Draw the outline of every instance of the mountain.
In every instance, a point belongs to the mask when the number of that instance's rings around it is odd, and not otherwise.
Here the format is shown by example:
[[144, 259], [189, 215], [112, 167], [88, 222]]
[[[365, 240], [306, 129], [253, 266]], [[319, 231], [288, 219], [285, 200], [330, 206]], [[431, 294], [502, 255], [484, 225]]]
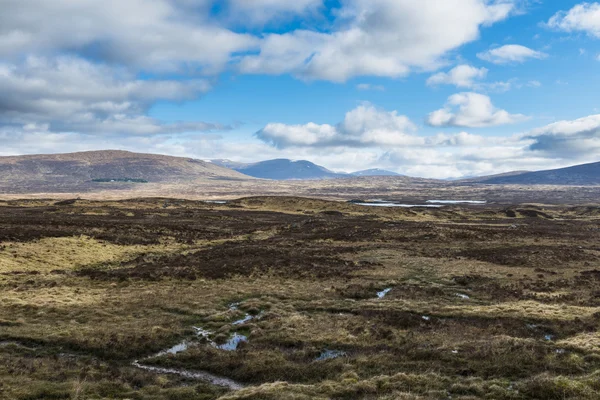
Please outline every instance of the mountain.
[[82, 191], [90, 190], [104, 184], [114, 185], [152, 183], [175, 183], [200, 179], [219, 180], [244, 180], [253, 179], [237, 172], [208, 162], [187, 158], [109, 150], [62, 154], [35, 155], [0, 157], [0, 193], [16, 193]]
[[306, 160], [295, 161], [287, 159], [275, 159], [249, 164], [236, 165], [237, 163], [226, 160], [211, 160], [211, 162], [217, 165], [227, 166], [239, 172], [252, 177], [264, 179], [279, 180], [305, 180], [330, 179], [346, 177], [350, 175], [336, 173]]
[[525, 174], [532, 171], [511, 171], [509, 172], [491, 175], [481, 176], [470, 176], [458, 179], [448, 179], [448, 181], [459, 183], [480, 183], [494, 179], [499, 178], [512, 177]]
[[375, 168], [377, 169], [371, 169], [354, 172], [350, 174], [350, 175], [358, 177], [369, 176], [402, 176], [399, 174], [394, 172]]
[[237, 169], [245, 167], [251, 164], [245, 163], [237, 162], [226, 159], [214, 159], [212, 160], [207, 160], [207, 162], [209, 162], [215, 165], [216, 165], [230, 169]]
[[552, 170], [525, 173], [511, 176], [500, 176], [481, 181], [479, 183], [492, 184], [509, 184], [532, 185], [577, 185], [581, 186], [592, 185], [600, 185], [600, 162], [595, 163], [579, 165], [570, 167]]

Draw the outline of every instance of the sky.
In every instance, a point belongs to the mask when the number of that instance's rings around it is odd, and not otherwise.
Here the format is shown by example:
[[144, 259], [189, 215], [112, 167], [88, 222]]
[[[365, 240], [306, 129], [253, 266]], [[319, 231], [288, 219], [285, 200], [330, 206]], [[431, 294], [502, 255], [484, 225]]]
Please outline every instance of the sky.
[[190, 157], [252, 162], [275, 158], [306, 159], [336, 171], [348, 172], [379, 167], [410, 176], [446, 179], [499, 173], [516, 170], [539, 170], [600, 161], [600, 3], [565, 0], [52, 0], [0, 0], [0, 156], [112, 149]]

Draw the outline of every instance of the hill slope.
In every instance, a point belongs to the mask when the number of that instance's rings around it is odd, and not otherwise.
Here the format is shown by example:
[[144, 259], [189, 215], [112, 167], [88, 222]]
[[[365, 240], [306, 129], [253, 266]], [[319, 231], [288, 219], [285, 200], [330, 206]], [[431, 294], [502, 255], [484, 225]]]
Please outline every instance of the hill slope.
[[368, 176], [400, 176], [400, 174], [394, 172], [376, 168], [377, 169], [371, 169], [359, 171], [351, 173], [351, 175], [359, 177]]
[[170, 183], [203, 179], [217, 180], [222, 179], [252, 179], [233, 170], [195, 159], [109, 150], [62, 154], [16, 156], [0, 157], [0, 192], [25, 193], [46, 191], [57, 192], [76, 190], [81, 191], [96, 187], [104, 182], [113, 183], [141, 182], [158, 183]]
[[583, 186], [590, 185], [600, 185], [600, 162], [587, 164], [558, 169], [525, 173], [511, 176], [500, 176], [481, 181], [481, 183], [492, 184], [512, 184], [535, 185], [541, 184], [550, 185], [579, 185]]
[[480, 183], [494, 179], [501, 178], [512, 177], [525, 174], [532, 172], [523, 170], [521, 171], [512, 171], [498, 174], [481, 176], [470, 176], [465, 178], [457, 179], [450, 179], [449, 181], [457, 183]]
[[229, 166], [236, 171], [255, 178], [278, 180], [328, 179], [344, 177], [349, 177], [345, 174], [339, 174], [308, 161], [303, 160], [299, 161], [294, 161], [287, 159], [275, 159], [249, 164], [241, 165], [224, 160], [213, 160], [212, 162], [218, 165]]

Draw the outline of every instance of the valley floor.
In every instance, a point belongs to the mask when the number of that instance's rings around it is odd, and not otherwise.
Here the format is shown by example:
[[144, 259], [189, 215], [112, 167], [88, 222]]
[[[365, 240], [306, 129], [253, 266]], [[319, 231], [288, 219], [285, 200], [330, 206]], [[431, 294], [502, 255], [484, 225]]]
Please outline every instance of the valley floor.
[[0, 398], [13, 399], [528, 399], [599, 399], [600, 387], [600, 206], [485, 205], [430, 208], [371, 208], [347, 203], [286, 197], [254, 197], [220, 203], [164, 199], [108, 201], [12, 200], [0, 204]]

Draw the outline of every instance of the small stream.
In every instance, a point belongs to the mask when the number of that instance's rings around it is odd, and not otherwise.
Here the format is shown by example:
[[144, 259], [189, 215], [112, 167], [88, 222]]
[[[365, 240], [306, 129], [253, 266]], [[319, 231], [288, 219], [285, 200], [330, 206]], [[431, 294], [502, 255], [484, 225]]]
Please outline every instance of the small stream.
[[[137, 368], [154, 373], [176, 375], [189, 379], [205, 381], [217, 386], [225, 387], [231, 390], [239, 390], [243, 388], [243, 385], [228, 378], [219, 376], [203, 371], [191, 371], [183, 369], [173, 368], [165, 368], [146, 365], [136, 359], [131, 365]], [[218, 345], [208, 337], [213, 333], [199, 327], [193, 327], [196, 332], [196, 337], [206, 339], [209, 345], [215, 348], [225, 351], [236, 351], [239, 345], [248, 341], [247, 337], [236, 332], [231, 337], [225, 344]], [[148, 360], [159, 357], [178, 354], [187, 350], [192, 346], [196, 346], [200, 344], [195, 341], [186, 340], [174, 346], [149, 357], [144, 358], [142, 361]], [[261, 316], [255, 317], [247, 313], [242, 319], [232, 322], [232, 325], [237, 326], [242, 325]], [[229, 309], [234, 311], [238, 310], [239, 303], [235, 303], [230, 305]]]
[[326, 350], [319, 354], [321, 355], [314, 360], [317, 361], [324, 361], [338, 358], [347, 356], [347, 353], [342, 351], [336, 350]]
[[221, 345], [216, 345], [214, 342], [212, 343], [213, 347], [226, 351], [236, 351], [240, 343], [245, 343], [249, 340], [246, 336], [235, 333], [227, 342]]
[[220, 387], [225, 387], [231, 390], [239, 390], [243, 388], [243, 385], [228, 378], [222, 377], [205, 372], [199, 371], [191, 371], [180, 369], [163, 368], [145, 365], [135, 360], [131, 365], [143, 370], [161, 374], [177, 375], [185, 378], [204, 381]]

